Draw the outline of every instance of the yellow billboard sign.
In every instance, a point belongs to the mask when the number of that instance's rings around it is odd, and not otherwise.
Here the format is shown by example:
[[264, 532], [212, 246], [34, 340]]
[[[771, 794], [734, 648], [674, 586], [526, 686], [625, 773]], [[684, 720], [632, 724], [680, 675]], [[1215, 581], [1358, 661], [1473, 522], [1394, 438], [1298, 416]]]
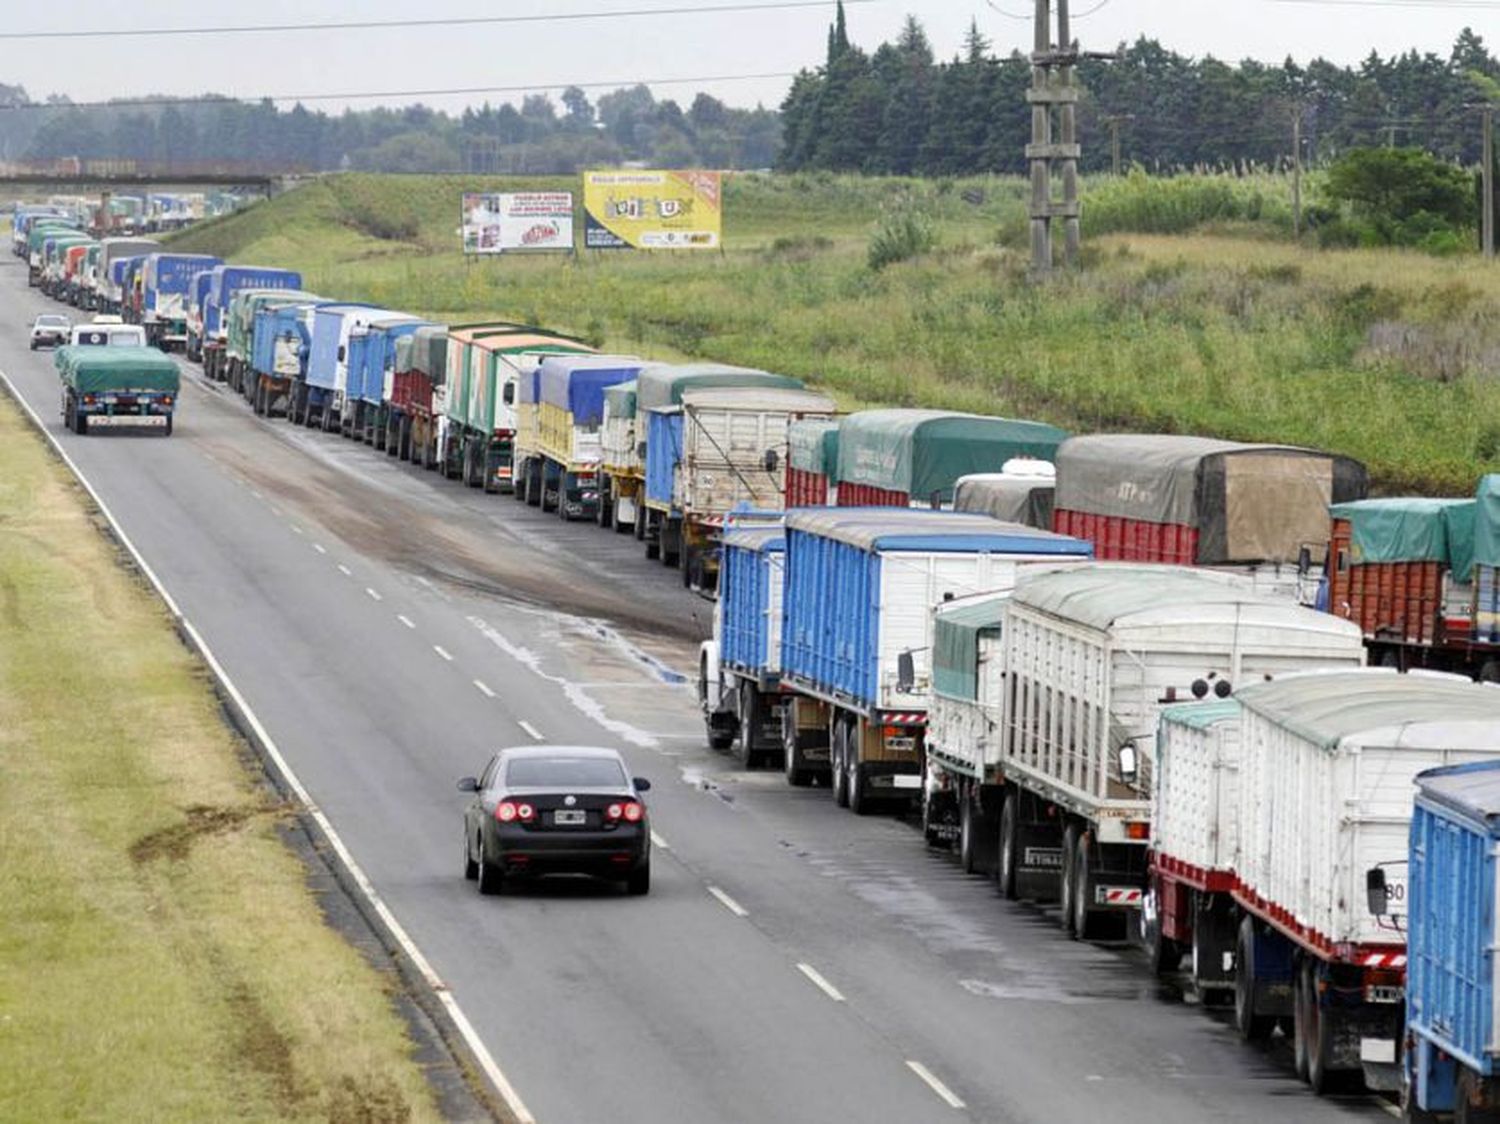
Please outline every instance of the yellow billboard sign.
[[584, 172], [585, 249], [715, 249], [721, 246], [722, 202], [720, 173], [696, 171], [622, 171]]

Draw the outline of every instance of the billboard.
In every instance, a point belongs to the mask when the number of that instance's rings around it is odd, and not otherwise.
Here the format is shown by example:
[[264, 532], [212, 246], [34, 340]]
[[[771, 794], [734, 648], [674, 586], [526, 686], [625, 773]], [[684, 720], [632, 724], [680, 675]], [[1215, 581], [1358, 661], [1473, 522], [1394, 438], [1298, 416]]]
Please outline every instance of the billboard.
[[585, 249], [637, 248], [642, 249], [719, 249], [721, 242], [721, 178], [718, 172], [626, 170], [584, 173]]
[[572, 192], [533, 192], [529, 193], [464, 193], [462, 197], [461, 229], [463, 253], [481, 255], [520, 251], [553, 251], [570, 252], [574, 249]]

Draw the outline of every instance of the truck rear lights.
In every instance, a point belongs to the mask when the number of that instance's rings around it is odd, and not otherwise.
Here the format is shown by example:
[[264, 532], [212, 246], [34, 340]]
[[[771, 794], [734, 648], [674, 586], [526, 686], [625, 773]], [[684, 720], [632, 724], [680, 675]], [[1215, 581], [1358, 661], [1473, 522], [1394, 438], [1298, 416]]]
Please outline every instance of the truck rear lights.
[[606, 820], [612, 822], [620, 822], [637, 823], [641, 821], [644, 811], [642, 805], [635, 801], [622, 801], [610, 804], [606, 809], [605, 816]]
[[510, 823], [518, 820], [522, 822], [531, 822], [535, 817], [535, 808], [529, 803], [504, 800], [497, 804], [494, 817], [501, 823]]
[[1147, 841], [1150, 837], [1150, 821], [1126, 821], [1125, 826], [1125, 834], [1127, 839], [1135, 841]]

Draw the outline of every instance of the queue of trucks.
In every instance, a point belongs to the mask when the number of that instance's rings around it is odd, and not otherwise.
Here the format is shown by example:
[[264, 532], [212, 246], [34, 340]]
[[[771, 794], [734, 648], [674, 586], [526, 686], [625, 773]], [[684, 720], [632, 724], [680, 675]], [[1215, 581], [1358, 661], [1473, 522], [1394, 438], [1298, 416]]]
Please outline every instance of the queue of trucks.
[[[1320, 1093], [1355, 1086], [1401, 1091], [1410, 1115], [1446, 1110], [1472, 1121], [1497, 1112], [1495, 952], [1500, 791], [1500, 693], [1483, 681], [1500, 680], [1500, 477], [1481, 480], [1472, 499], [1370, 499], [1364, 466], [1328, 451], [1167, 435], [1073, 435], [1039, 422], [926, 410], [838, 411], [834, 402], [784, 375], [717, 364], [659, 364], [521, 323], [451, 324], [304, 292], [297, 273], [212, 263], [185, 289], [189, 347], [260, 414], [325, 429], [453, 479], [636, 539], [714, 601], [713, 636], [700, 648], [697, 687], [709, 742], [749, 767], [774, 762], [792, 787], [819, 785], [852, 813], [910, 808], [928, 845], [952, 850], [963, 869], [993, 881], [1003, 898], [1055, 905], [1059, 929], [1074, 940], [1138, 940], [1155, 972], [1185, 974], [1205, 1005], [1225, 1005], [1246, 1040], [1286, 1034], [1298, 1074]], [[153, 276], [150, 252], [125, 259], [121, 288], [142, 293]]]

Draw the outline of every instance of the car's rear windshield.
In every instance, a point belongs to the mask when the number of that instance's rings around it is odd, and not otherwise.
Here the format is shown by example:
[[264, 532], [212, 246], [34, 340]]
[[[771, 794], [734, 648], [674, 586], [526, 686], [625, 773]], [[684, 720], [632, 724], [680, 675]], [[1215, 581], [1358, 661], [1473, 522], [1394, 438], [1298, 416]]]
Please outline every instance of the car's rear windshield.
[[506, 785], [516, 787], [559, 787], [622, 786], [627, 780], [619, 762], [608, 758], [586, 757], [556, 757], [552, 758], [523, 758], [509, 762], [506, 773]]

